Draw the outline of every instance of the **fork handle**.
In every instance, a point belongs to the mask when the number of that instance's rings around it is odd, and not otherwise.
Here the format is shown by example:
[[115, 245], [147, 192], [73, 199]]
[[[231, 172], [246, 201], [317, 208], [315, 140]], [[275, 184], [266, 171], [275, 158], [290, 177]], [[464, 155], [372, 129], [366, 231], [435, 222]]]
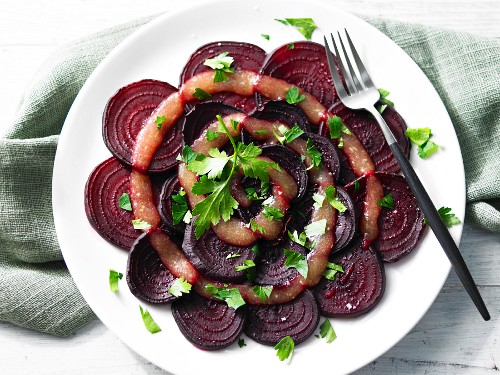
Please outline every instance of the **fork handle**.
[[447, 227], [445, 226], [427, 192], [408, 159], [404, 154], [381, 115], [375, 108], [369, 110], [378, 121], [385, 136], [388, 131], [391, 136], [387, 140], [392, 151], [410, 188], [415, 196], [419, 206], [423, 212], [428, 223], [442, 247], [456, 273], [484, 320], [486, 321], [490, 320], [490, 315], [465, 262]]

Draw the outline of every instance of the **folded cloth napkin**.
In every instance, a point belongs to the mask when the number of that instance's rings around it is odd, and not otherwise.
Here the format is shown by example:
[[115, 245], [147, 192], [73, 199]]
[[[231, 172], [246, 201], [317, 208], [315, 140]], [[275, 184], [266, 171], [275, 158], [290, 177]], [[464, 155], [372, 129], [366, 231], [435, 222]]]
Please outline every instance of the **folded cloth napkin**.
[[[12, 126], [0, 143], [0, 319], [40, 331], [62, 336], [69, 335], [96, 317], [76, 288], [65, 266], [56, 237], [51, 208], [51, 178], [58, 137], [71, 104], [89, 75], [114, 46], [152, 18], [148, 18], [112, 28], [72, 43], [56, 52], [42, 67], [24, 97]], [[500, 58], [500, 41], [423, 26], [365, 17], [367, 21], [382, 31], [398, 44], [413, 58], [437, 89], [451, 117], [457, 133], [464, 158], [467, 186], [467, 219], [493, 231], [500, 231], [500, 129], [499, 112], [500, 86], [498, 70]]]

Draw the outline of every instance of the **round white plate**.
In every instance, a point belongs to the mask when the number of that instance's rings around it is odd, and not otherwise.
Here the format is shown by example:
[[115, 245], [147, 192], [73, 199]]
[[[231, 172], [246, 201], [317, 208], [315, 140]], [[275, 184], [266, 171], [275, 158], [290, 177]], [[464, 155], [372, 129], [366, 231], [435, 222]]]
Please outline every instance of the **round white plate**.
[[[363, 317], [348, 320], [330, 319], [338, 337], [331, 345], [313, 336], [296, 348], [291, 364], [280, 362], [273, 348], [258, 344], [247, 338], [247, 346], [240, 348], [236, 345], [218, 352], [209, 352], [196, 349], [182, 336], [171, 315], [169, 306], [146, 306], [162, 330], [153, 336], [144, 327], [138, 306], [144, 304], [129, 293], [125, 280], [121, 280], [119, 294], [110, 293], [108, 281], [109, 268], [125, 273], [127, 254], [106, 242], [93, 230], [86, 218], [83, 200], [85, 183], [92, 169], [110, 155], [101, 138], [101, 116], [107, 100], [119, 88], [131, 82], [146, 78], [160, 79], [177, 86], [180, 73], [189, 55], [201, 44], [221, 40], [244, 41], [254, 43], [269, 51], [283, 44], [305, 39], [295, 29], [277, 22], [276, 18], [312, 17], [320, 28], [313, 33], [313, 40], [321, 43], [323, 35], [344, 27], [348, 29], [375, 83], [391, 92], [391, 99], [410, 127], [431, 127], [435, 142], [444, 147], [428, 160], [419, 159], [412, 149], [412, 162], [437, 206], [451, 206], [455, 214], [463, 220], [465, 205], [465, 184], [461, 154], [451, 121], [438, 95], [425, 76], [411, 59], [387, 37], [355, 16], [341, 11], [326, 2], [284, 0], [272, 1], [261, 0], [244, 2], [216, 0], [189, 7], [181, 7], [152, 21], [121, 43], [99, 66], [85, 84], [72, 107], [61, 134], [55, 162], [53, 180], [53, 209], [58, 238], [67, 265], [81, 293], [99, 318], [122, 340], [135, 351], [160, 367], [175, 374], [217, 374], [233, 372], [240, 374], [307, 374], [313, 366], [330, 374], [350, 373], [377, 358], [406, 335], [425, 313], [439, 292], [449, 272], [450, 265], [432, 233], [426, 233], [418, 248], [404, 260], [386, 267], [387, 283], [385, 295], [377, 308]], [[451, 229], [455, 241], [459, 242], [462, 226], [456, 226]], [[270, 34], [270, 41], [265, 40], [260, 34]]]

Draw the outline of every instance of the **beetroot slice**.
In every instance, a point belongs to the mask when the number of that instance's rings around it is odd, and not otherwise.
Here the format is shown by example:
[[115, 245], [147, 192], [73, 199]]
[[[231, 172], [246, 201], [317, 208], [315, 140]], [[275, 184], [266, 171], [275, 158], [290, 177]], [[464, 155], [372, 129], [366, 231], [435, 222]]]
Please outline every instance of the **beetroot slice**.
[[239, 247], [230, 245], [218, 239], [218, 238], [212, 230], [205, 232], [197, 241], [195, 235], [195, 229], [193, 224], [189, 224], [186, 228], [182, 249], [190, 261], [197, 269], [200, 273], [209, 278], [224, 282], [242, 282], [247, 279], [247, 270], [237, 271], [235, 267], [243, 265], [243, 260], [255, 260], [255, 254], [250, 247]]
[[[111, 97], [106, 106], [103, 117], [103, 137], [106, 145], [112, 154], [122, 162], [128, 165], [132, 165], [132, 155], [136, 138], [145, 121], [162, 101], [171, 94], [177, 92], [176, 88], [165, 82], [148, 79], [132, 83], [120, 89]], [[162, 172], [172, 169], [177, 163], [176, 158], [183, 146], [181, 122], [177, 122], [165, 137], [164, 141], [157, 151], [150, 167], [149, 172]]]
[[267, 345], [276, 345], [284, 336], [290, 336], [295, 344], [299, 344], [311, 336], [315, 330], [319, 322], [319, 312], [318, 305], [311, 291], [306, 290], [293, 301], [283, 304], [267, 306], [258, 306], [252, 305], [248, 306], [247, 319], [247, 323], [245, 327], [245, 332], [249, 337], [258, 342]]
[[143, 233], [134, 243], [128, 257], [126, 277], [127, 283], [133, 295], [144, 301], [152, 303], [163, 303], [175, 300], [177, 297], [169, 293], [168, 291], [176, 279], [162, 263], [156, 252], [149, 242], [147, 233]]
[[183, 131], [185, 144], [191, 145], [210, 124], [217, 120], [215, 115], [219, 115], [223, 117], [235, 113], [242, 112], [240, 109], [222, 102], [210, 101], [205, 101], [205, 102], [197, 104], [185, 116], [183, 120]]
[[286, 257], [284, 251], [286, 249], [305, 255], [307, 254], [305, 248], [298, 244], [287, 239], [283, 242], [277, 245], [269, 244], [259, 246], [260, 253], [259, 257], [256, 261], [256, 270], [255, 283], [261, 285], [270, 285], [279, 286], [288, 284], [293, 279], [297, 276], [298, 272], [295, 268], [289, 268], [285, 266]]
[[[228, 52], [230, 56], [235, 59], [231, 67], [237, 69], [248, 70], [258, 72], [262, 65], [266, 56], [266, 52], [258, 46], [249, 43], [225, 41], [214, 42], [204, 45], [199, 48], [191, 55], [180, 76], [180, 85], [184, 84], [188, 79], [202, 72], [212, 70], [210, 67], [203, 65], [206, 59], [212, 58], [224, 52]], [[219, 93], [211, 97], [210, 100], [214, 100], [221, 101], [239, 108], [248, 113], [254, 110], [256, 105], [254, 97], [246, 97], [231, 93]], [[191, 109], [191, 104], [187, 103], [187, 108]]]
[[282, 79], [301, 88], [311, 94], [321, 102], [325, 107], [329, 107], [338, 100], [338, 96], [334, 88], [327, 61], [324, 46], [317, 43], [305, 41], [301, 41], [293, 43], [293, 48], [289, 48], [289, 44], [279, 47], [268, 56], [261, 70], [261, 74], [268, 75], [273, 77]]
[[410, 253], [417, 245], [425, 227], [424, 222], [424, 214], [418, 206], [417, 202], [406, 181], [403, 176], [384, 173], [376, 173], [377, 176], [381, 182], [384, 190], [384, 195], [392, 194], [395, 202], [395, 210], [384, 208], [383, 209], [378, 221], [380, 232], [378, 238], [374, 241], [373, 246], [379, 253], [384, 262], [395, 262]]
[[[337, 103], [329, 109], [331, 114], [339, 116], [346, 125], [359, 139], [370, 155], [375, 165], [376, 170], [394, 173], [399, 173], [400, 169], [398, 164], [384, 137], [379, 125], [375, 119], [366, 111], [355, 111], [348, 108], [341, 103]], [[383, 112], [383, 116], [406, 156], [408, 157], [410, 148], [409, 139], [405, 136], [406, 125], [401, 116], [391, 107], [387, 107]], [[323, 135], [328, 136], [326, 133], [328, 127], [323, 127]]]
[[268, 157], [277, 163], [281, 168], [289, 173], [296, 181], [298, 188], [298, 192], [295, 200], [300, 199], [304, 194], [308, 184], [308, 175], [304, 165], [299, 155], [288, 148], [280, 145], [268, 145], [262, 147], [262, 152], [261, 156]]
[[354, 237], [357, 228], [357, 224], [356, 213], [353, 201], [349, 195], [344, 189], [337, 187], [337, 193], [339, 200], [343, 203], [347, 210], [343, 212], [338, 212], [335, 236], [335, 244], [331, 252], [336, 252], [344, 248], [351, 242]]
[[354, 245], [344, 252], [338, 253], [331, 258], [331, 262], [340, 265], [344, 272], [336, 274], [334, 280], [330, 280], [323, 278], [313, 291], [318, 302], [321, 314], [328, 317], [345, 318], [352, 318], [365, 314], [374, 308], [381, 299], [385, 289], [385, 273], [383, 264], [375, 250], [371, 248], [363, 250], [361, 246], [361, 242], [357, 241]]
[[116, 159], [112, 157], [99, 164], [92, 172], [86, 184], [85, 191], [85, 210], [90, 223], [103, 238], [125, 250], [129, 251], [136, 238], [142, 233], [133, 228], [132, 221], [134, 217], [133, 213], [119, 207], [119, 200], [123, 193], [129, 194], [129, 183], [130, 171], [126, 168]]
[[[383, 208], [378, 220], [379, 232], [378, 238], [372, 243], [372, 247], [377, 251], [384, 262], [395, 262], [410, 253], [417, 245], [425, 227], [424, 222], [424, 216], [417, 203], [415, 198], [403, 176], [381, 172], [376, 172], [375, 174], [382, 184], [385, 196], [392, 193], [395, 205], [395, 209]], [[345, 186], [346, 189], [351, 196], [354, 202], [356, 212], [358, 216], [362, 211], [364, 195], [365, 195], [365, 178], [358, 178], [358, 191], [354, 181]]]
[[182, 334], [194, 345], [199, 348], [207, 350], [216, 350], [226, 348], [235, 342], [242, 332], [246, 321], [246, 310], [244, 306], [237, 309], [229, 308], [225, 302], [207, 299], [200, 296], [193, 291], [186, 296], [175, 301], [172, 305], [172, 314]]
[[158, 206], [158, 210], [162, 219], [163, 224], [175, 235], [178, 237], [183, 238], [186, 225], [182, 221], [178, 224], [174, 226], [174, 221], [172, 215], [172, 196], [178, 194], [181, 188], [177, 175], [178, 174], [174, 174], [167, 179], [164, 183], [161, 190]]
[[288, 125], [290, 128], [296, 125], [306, 132], [311, 132], [311, 127], [309, 121], [302, 109], [296, 105], [292, 105], [285, 101], [268, 101], [263, 107], [253, 112], [250, 116], [260, 119], [272, 121], [277, 121]]

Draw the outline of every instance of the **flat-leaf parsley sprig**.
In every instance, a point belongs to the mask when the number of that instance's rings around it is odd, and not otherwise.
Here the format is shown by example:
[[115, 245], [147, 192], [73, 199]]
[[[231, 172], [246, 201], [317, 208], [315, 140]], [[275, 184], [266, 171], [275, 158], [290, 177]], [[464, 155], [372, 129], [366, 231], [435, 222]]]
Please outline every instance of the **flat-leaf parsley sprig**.
[[195, 182], [192, 188], [192, 193], [196, 195], [207, 195], [205, 199], [195, 205], [191, 214], [196, 217], [194, 221], [196, 238], [199, 239], [211, 225], [217, 225], [220, 220], [228, 221], [238, 207], [238, 202], [232, 197], [228, 183], [237, 171], [241, 171], [247, 177], [260, 179], [262, 187], [269, 186], [269, 168], [280, 170], [279, 166], [273, 162], [267, 162], [257, 157], [263, 152], [260, 148], [251, 143], [247, 145], [235, 141], [228, 129], [221, 116], [216, 116], [219, 123], [218, 132], [227, 134], [235, 152], [231, 155], [212, 147], [207, 155], [199, 154], [191, 155], [195, 152], [187, 145], [183, 151], [181, 160], [187, 164], [187, 168], [199, 176], [199, 181]]

